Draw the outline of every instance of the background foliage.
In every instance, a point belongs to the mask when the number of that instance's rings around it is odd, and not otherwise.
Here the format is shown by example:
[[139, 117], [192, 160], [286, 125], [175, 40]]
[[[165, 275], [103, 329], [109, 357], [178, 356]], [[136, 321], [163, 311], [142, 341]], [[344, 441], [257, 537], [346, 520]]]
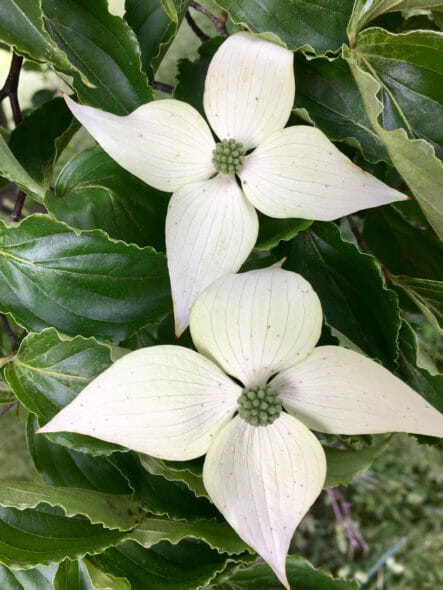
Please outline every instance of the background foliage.
[[[202, 92], [207, 65], [225, 35], [245, 27], [294, 50], [297, 89], [291, 123], [316, 125], [355, 163], [410, 197], [407, 202], [364, 211], [332, 223], [261, 218], [258, 243], [243, 269], [262, 267], [286, 257], [285, 267], [305, 275], [320, 296], [325, 316], [322, 343], [342, 344], [378, 360], [442, 410], [442, 238], [442, 41], [443, 5], [437, 0], [322, 0], [313, 4], [297, 0], [208, 0], [199, 4], [182, 0], [114, 0], [108, 8], [105, 0], [3, 0], [0, 7], [0, 56], [4, 85], [0, 93], [0, 369], [0, 585], [1, 589], [111, 590], [219, 588], [223, 590], [279, 587], [268, 567], [259, 563], [207, 499], [201, 480], [201, 462], [172, 463], [145, 457], [79, 434], [34, 435], [35, 429], [68, 403], [92, 378], [130, 349], [174, 341], [164, 245], [164, 221], [169, 195], [152, 189], [116, 165], [74, 121], [56, 90], [74, 92], [80, 101], [121, 115], [144, 103], [172, 95], [202, 110]], [[390, 442], [383, 437], [322, 437], [328, 460], [327, 488], [294, 537], [287, 569], [291, 585], [300, 590], [429, 589], [441, 586], [437, 562], [443, 548], [440, 502], [443, 470], [436, 440], [395, 435]], [[178, 342], [192, 347], [187, 333]]]

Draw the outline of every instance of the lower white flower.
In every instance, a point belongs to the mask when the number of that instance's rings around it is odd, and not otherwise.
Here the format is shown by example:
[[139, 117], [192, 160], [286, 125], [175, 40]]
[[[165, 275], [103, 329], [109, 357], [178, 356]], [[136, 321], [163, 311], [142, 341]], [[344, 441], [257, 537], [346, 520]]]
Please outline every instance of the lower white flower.
[[205, 83], [204, 108], [208, 121], [218, 138], [217, 144], [207, 123], [195, 109], [182, 101], [168, 99], [151, 102], [123, 117], [78, 104], [66, 97], [69, 108], [109, 155], [125, 168], [155, 188], [173, 193], [166, 218], [166, 245], [177, 336], [188, 326], [190, 311], [198, 295], [212, 282], [225, 274], [237, 271], [250, 253], [257, 239], [258, 220], [255, 208], [270, 217], [332, 220], [356, 211], [408, 198], [357, 167], [335, 147], [319, 129], [303, 125], [292, 126], [284, 129], [293, 108], [295, 88], [292, 52], [244, 31], [231, 36], [220, 47], [211, 61]]
[[101, 374], [39, 432], [69, 431], [89, 435], [164, 459], [189, 460], [206, 454], [203, 473], [204, 484], [213, 502], [244, 541], [254, 548], [272, 568], [283, 584], [289, 589], [285, 571], [285, 561], [290, 541], [296, 527], [320, 493], [325, 480], [326, 460], [321, 444], [308, 428], [335, 434], [364, 434], [396, 431], [443, 436], [443, 416], [418, 394], [380, 365], [361, 355], [337, 346], [315, 347], [321, 331], [322, 313], [319, 300], [309, 283], [297, 274], [276, 267], [224, 277], [213, 283], [198, 299], [191, 313], [191, 333], [198, 352], [177, 346], [154, 346], [129, 353]]

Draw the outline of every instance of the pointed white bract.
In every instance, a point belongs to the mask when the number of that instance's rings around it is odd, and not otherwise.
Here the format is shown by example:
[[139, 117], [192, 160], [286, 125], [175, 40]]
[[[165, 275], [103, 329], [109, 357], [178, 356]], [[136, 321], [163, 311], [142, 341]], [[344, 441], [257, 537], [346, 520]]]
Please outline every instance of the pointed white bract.
[[[356, 211], [407, 198], [358, 168], [335, 147], [320, 130], [304, 126], [283, 128], [289, 118], [293, 104], [295, 89], [292, 53], [283, 47], [256, 37], [249, 32], [239, 32], [226, 39], [215, 54], [209, 66], [204, 93], [204, 107], [206, 115], [219, 141], [232, 139], [242, 144], [245, 150], [256, 149], [246, 157], [238, 174], [245, 197], [261, 212], [276, 218], [295, 217], [318, 220], [332, 220]], [[192, 200], [188, 185], [212, 178], [216, 171], [212, 158], [215, 143], [208, 125], [193, 107], [174, 99], [156, 101], [140, 107], [128, 116], [121, 117], [89, 107], [79, 105], [66, 97], [69, 108], [105, 150], [122, 166], [149, 184], [161, 190], [179, 193], [173, 196], [166, 227], [167, 249], [178, 335], [186, 328], [190, 308], [209, 281], [195, 281], [193, 263], [184, 267], [175, 257], [184, 255], [177, 246], [176, 232], [189, 238], [194, 231], [195, 251], [202, 253], [197, 262], [200, 274], [215, 279], [237, 270], [253, 247], [252, 234], [253, 219], [245, 202], [240, 206], [231, 189], [226, 206], [236, 210], [223, 213], [224, 223], [218, 225], [219, 232], [211, 245], [206, 242], [210, 227], [197, 232], [200, 223], [207, 224], [219, 206], [220, 185], [215, 181], [206, 199], [198, 198], [198, 189], [193, 202], [194, 215], [188, 214], [180, 218], [179, 211], [186, 209], [178, 200]], [[237, 241], [232, 241], [233, 227], [227, 223], [230, 214], [235, 226], [243, 221], [243, 233]], [[222, 253], [223, 263], [218, 255], [208, 255], [216, 241], [230, 246]], [[236, 242], [239, 246], [239, 256], [233, 256]], [[198, 202], [203, 211], [197, 212]]]
[[199, 294], [213, 281], [221, 275], [237, 271], [250, 253], [257, 239], [258, 227], [258, 220], [256, 211], [245, 198], [233, 176], [219, 173], [215, 178], [198, 183], [187, 185], [174, 193], [169, 204], [166, 226], [166, 243], [168, 255], [168, 263], [173, 296], [176, 334], [180, 335], [189, 324], [189, 316], [191, 308]]
[[283, 414], [268, 427], [253, 427], [237, 416], [220, 432], [209, 449], [204, 463], [203, 480], [210, 497], [234, 529], [241, 532], [242, 539], [253, 547], [272, 568], [282, 583], [289, 589], [285, 571], [285, 560], [294, 530], [321, 492], [326, 474], [326, 461], [324, 452], [316, 437], [300, 422], [287, 414]]
[[372, 434], [390, 432], [404, 432], [443, 437], [443, 416], [422, 397], [381, 365], [353, 351], [338, 346], [323, 346], [315, 349], [310, 356], [299, 364], [283, 371], [272, 380], [271, 385], [280, 392], [280, 396], [286, 408], [309, 427], [317, 431], [334, 434]]
[[[93, 381], [39, 432], [65, 431], [86, 434], [164, 459], [185, 460], [206, 454], [203, 477], [208, 494], [239, 536], [263, 557], [286, 587], [285, 560], [291, 538], [297, 525], [320, 493], [326, 474], [325, 455], [319, 442], [307, 427], [328, 433], [357, 434], [404, 431], [437, 436], [443, 434], [443, 416], [419, 395], [377, 363], [347, 349], [331, 346], [314, 348], [320, 334], [321, 310], [317, 295], [301, 276], [278, 268], [270, 268], [237, 275], [230, 275], [211, 284], [198, 299], [191, 313], [191, 332], [200, 353], [176, 346], [156, 346], [129, 353]], [[288, 413], [273, 414], [264, 426], [252, 426], [246, 414], [234, 416], [240, 399], [251, 392], [251, 385], [260, 385], [262, 393], [271, 387]], [[220, 367], [241, 381], [243, 388], [225, 374]]]
[[295, 85], [292, 53], [284, 48], [254, 36], [249, 33], [243, 32], [229, 37], [221, 46], [212, 59], [207, 74], [204, 93], [204, 109], [211, 126], [220, 139], [234, 139], [242, 144], [248, 150], [258, 145], [276, 131], [282, 130], [288, 120], [294, 103]]

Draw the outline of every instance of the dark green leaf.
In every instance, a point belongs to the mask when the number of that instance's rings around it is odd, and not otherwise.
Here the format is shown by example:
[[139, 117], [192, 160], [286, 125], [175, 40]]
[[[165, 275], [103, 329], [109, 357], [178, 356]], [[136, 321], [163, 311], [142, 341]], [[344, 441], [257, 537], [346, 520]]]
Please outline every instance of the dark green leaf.
[[150, 101], [153, 97], [152, 90], [148, 87], [145, 75], [141, 72], [140, 51], [135, 35], [124, 20], [109, 13], [106, 0], [64, 0], [60, 2], [56, 0], [42, 0], [46, 28], [55, 42], [66, 54], [73, 65], [86, 76], [95, 88], [85, 85], [74, 71], [74, 86], [82, 102], [118, 114], [127, 114], [142, 104]]
[[160, 475], [169, 481], [180, 481], [186, 484], [189, 489], [193, 491], [196, 496], [209, 498], [203, 483], [202, 472], [202, 464], [199, 460], [179, 462], [180, 461], [168, 461], [145, 455], [140, 455], [140, 461], [144, 468], [154, 475]]
[[78, 125], [61, 96], [44, 103], [38, 108], [31, 112], [11, 133], [9, 147], [24, 168], [37, 182], [49, 187], [55, 161], [74, 133], [78, 129]]
[[339, 58], [331, 62], [326, 58], [308, 60], [300, 53], [295, 56], [296, 93], [294, 106], [296, 114], [308, 122], [312, 122], [332, 140], [344, 141], [348, 144], [361, 150], [365, 158], [372, 162], [384, 161], [390, 163], [390, 159], [382, 142], [373, 129], [364, 108], [359, 91], [348, 65], [343, 59]]
[[[289, 556], [287, 559], [286, 569], [289, 583], [294, 590], [358, 590], [358, 586], [353, 582], [334, 578], [330, 572], [324, 569], [314, 569], [311, 564], [302, 557], [296, 556]], [[260, 563], [245, 570], [240, 570], [225, 583], [210, 588], [220, 590], [281, 590], [282, 586], [275, 576], [271, 569], [265, 564]]]
[[0, 564], [0, 588], [3, 590], [53, 590], [53, 585], [52, 581], [54, 576], [55, 570], [54, 566], [40, 567], [33, 569], [23, 570], [9, 569]]
[[175, 10], [176, 18], [171, 19], [166, 12], [161, 0], [125, 0], [125, 17], [128, 23], [135, 32], [139, 42], [141, 50], [143, 70], [147, 73], [150, 79], [152, 79], [163, 57], [174, 38], [186, 10], [187, 4], [187, 0], [179, 0], [175, 3], [177, 6]]
[[278, 245], [280, 241], [288, 241], [295, 237], [299, 232], [308, 228], [312, 223], [312, 221], [303, 219], [277, 219], [268, 217], [262, 214], [259, 214], [260, 219], [259, 232], [255, 248], [262, 250], [270, 249]]
[[171, 518], [178, 519], [194, 520], [198, 518], [212, 518], [218, 515], [218, 510], [205, 498], [197, 498], [186, 485], [180, 482], [168, 481], [162, 476], [152, 474], [143, 467], [136, 453], [126, 453], [122, 454], [116, 453], [110, 459], [127, 479], [133, 489], [136, 502], [145, 510], [156, 515], [167, 515]]
[[117, 530], [106, 529], [101, 525], [93, 525], [84, 517], [66, 518], [60, 508], [51, 508], [43, 505], [33, 509], [18, 510], [14, 508], [0, 508], [0, 562], [8, 566], [18, 568], [25, 568], [37, 565], [46, 565], [58, 562], [66, 558], [75, 559], [86, 554], [99, 552], [106, 548], [119, 543], [124, 539], [126, 534]]
[[55, 184], [55, 196], [48, 194], [45, 203], [48, 211], [58, 219], [67, 223], [72, 227], [84, 230], [95, 229], [103, 229], [112, 239], [118, 239], [141, 246], [151, 245], [158, 250], [164, 250], [164, 229], [166, 213], [169, 196], [147, 185], [116, 164], [101, 148], [95, 147], [80, 153], [63, 168]]
[[306, 0], [263, 0], [259, 3], [254, 0], [217, 0], [217, 4], [226, 10], [234, 23], [246, 25], [253, 33], [270, 33], [270, 38], [277, 36], [289, 49], [294, 50], [302, 48], [314, 51], [318, 54], [323, 54], [329, 51], [336, 51], [347, 41], [346, 32], [346, 27], [352, 11], [353, 0], [320, 0], [314, 3]]
[[150, 549], [146, 549], [131, 540], [97, 555], [92, 556], [90, 560], [94, 565], [115, 576], [128, 579], [132, 590], [184, 590], [192, 590], [206, 586], [218, 572], [224, 571], [227, 565], [226, 555], [221, 555], [216, 551], [211, 549], [201, 541], [185, 540], [176, 545], [172, 545], [167, 542], [161, 542]]
[[412, 300], [435, 329], [441, 334], [443, 333], [443, 282], [409, 277], [400, 275], [400, 276], [391, 277], [392, 282], [403, 290]]
[[9, 228], [0, 222], [0, 278], [0, 310], [11, 314], [18, 323], [30, 331], [39, 331], [52, 325], [64, 333], [122, 340], [145, 324], [158, 321], [170, 311], [169, 283], [165, 257], [150, 248], [140, 248], [109, 240], [104, 232], [98, 231], [79, 233], [47, 216], [34, 215], [27, 218], [17, 227]]
[[337, 226], [332, 223], [317, 223], [309, 229], [300, 233], [291, 243], [282, 245], [277, 251], [279, 256], [287, 256], [284, 267], [299, 273], [310, 282], [320, 298], [327, 323], [334, 329], [334, 335], [343, 336], [372, 358], [378, 358], [389, 368], [395, 368], [397, 353], [397, 336], [400, 322], [397, 298], [394, 292], [386, 289], [379, 267], [371, 256], [361, 253], [357, 247], [342, 240]]
[[[27, 410], [37, 415], [40, 425], [46, 423], [62, 408], [75, 398], [78, 393], [95, 377], [112, 363], [111, 348], [92, 339], [76, 338], [62, 338], [55, 329], [50, 328], [39, 334], [30, 334], [21, 343], [18, 354], [5, 370], [5, 376], [17, 398]], [[47, 436], [64, 445], [85, 452], [95, 454], [108, 454], [121, 448], [120, 447], [89, 437], [68, 433], [60, 433], [52, 435], [37, 435], [42, 438]]]
[[53, 586], [53, 590], [91, 590], [95, 589], [92, 585], [85, 566], [79, 561], [72, 561], [67, 559], [58, 565], [58, 569], [54, 578]]
[[142, 513], [129, 495], [113, 494], [106, 494], [93, 490], [77, 488], [56, 487], [32, 482], [8, 481], [0, 481], [0, 506], [10, 508], [16, 508], [20, 510], [36, 508], [42, 504], [60, 508], [67, 517], [73, 517], [77, 515], [85, 516], [93, 524], [100, 524], [109, 529], [128, 530], [135, 527], [142, 519]]
[[408, 222], [406, 218], [392, 207], [383, 207], [366, 212], [363, 235], [369, 248], [375, 255], [392, 274], [399, 274], [428, 279], [443, 280], [443, 268], [441, 262], [443, 255], [443, 246], [439, 239], [429, 230]]
[[45, 436], [34, 433], [38, 428], [36, 417], [31, 414], [28, 419], [27, 435], [28, 445], [35, 467], [48, 483], [55, 486], [61, 486], [92, 489], [106, 493], [119, 494], [131, 494], [132, 490], [127, 481], [116, 467], [104, 457], [92, 456], [67, 448], [52, 442]]
[[45, 196], [45, 191], [43, 187], [33, 179], [23, 167], [14, 155], [0, 133], [0, 175], [17, 185], [21, 189], [37, 201], [43, 201]]
[[344, 450], [328, 447], [324, 447], [327, 461], [327, 474], [324, 488], [335, 487], [341, 485], [348, 485], [357, 476], [367, 471], [373, 462], [388, 446], [391, 436], [369, 447], [361, 449], [344, 449]]
[[204, 541], [211, 547], [220, 552], [225, 552], [231, 554], [239, 554], [245, 551], [253, 552], [238, 536], [226, 522], [218, 522], [214, 520], [201, 519], [188, 522], [181, 520], [175, 520], [157, 517], [147, 517], [130, 533], [130, 538], [134, 540], [142, 546], [148, 549], [159, 542], [166, 540], [175, 545], [180, 541], [186, 538], [200, 539]]

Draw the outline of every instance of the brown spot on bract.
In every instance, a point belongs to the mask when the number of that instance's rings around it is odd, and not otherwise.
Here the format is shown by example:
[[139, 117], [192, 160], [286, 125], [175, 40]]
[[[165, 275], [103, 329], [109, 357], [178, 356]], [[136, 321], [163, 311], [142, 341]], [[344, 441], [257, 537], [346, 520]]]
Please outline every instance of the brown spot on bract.
[[243, 185], [246, 185], [247, 183], [246, 179], [245, 181], [244, 179], [242, 182]]

